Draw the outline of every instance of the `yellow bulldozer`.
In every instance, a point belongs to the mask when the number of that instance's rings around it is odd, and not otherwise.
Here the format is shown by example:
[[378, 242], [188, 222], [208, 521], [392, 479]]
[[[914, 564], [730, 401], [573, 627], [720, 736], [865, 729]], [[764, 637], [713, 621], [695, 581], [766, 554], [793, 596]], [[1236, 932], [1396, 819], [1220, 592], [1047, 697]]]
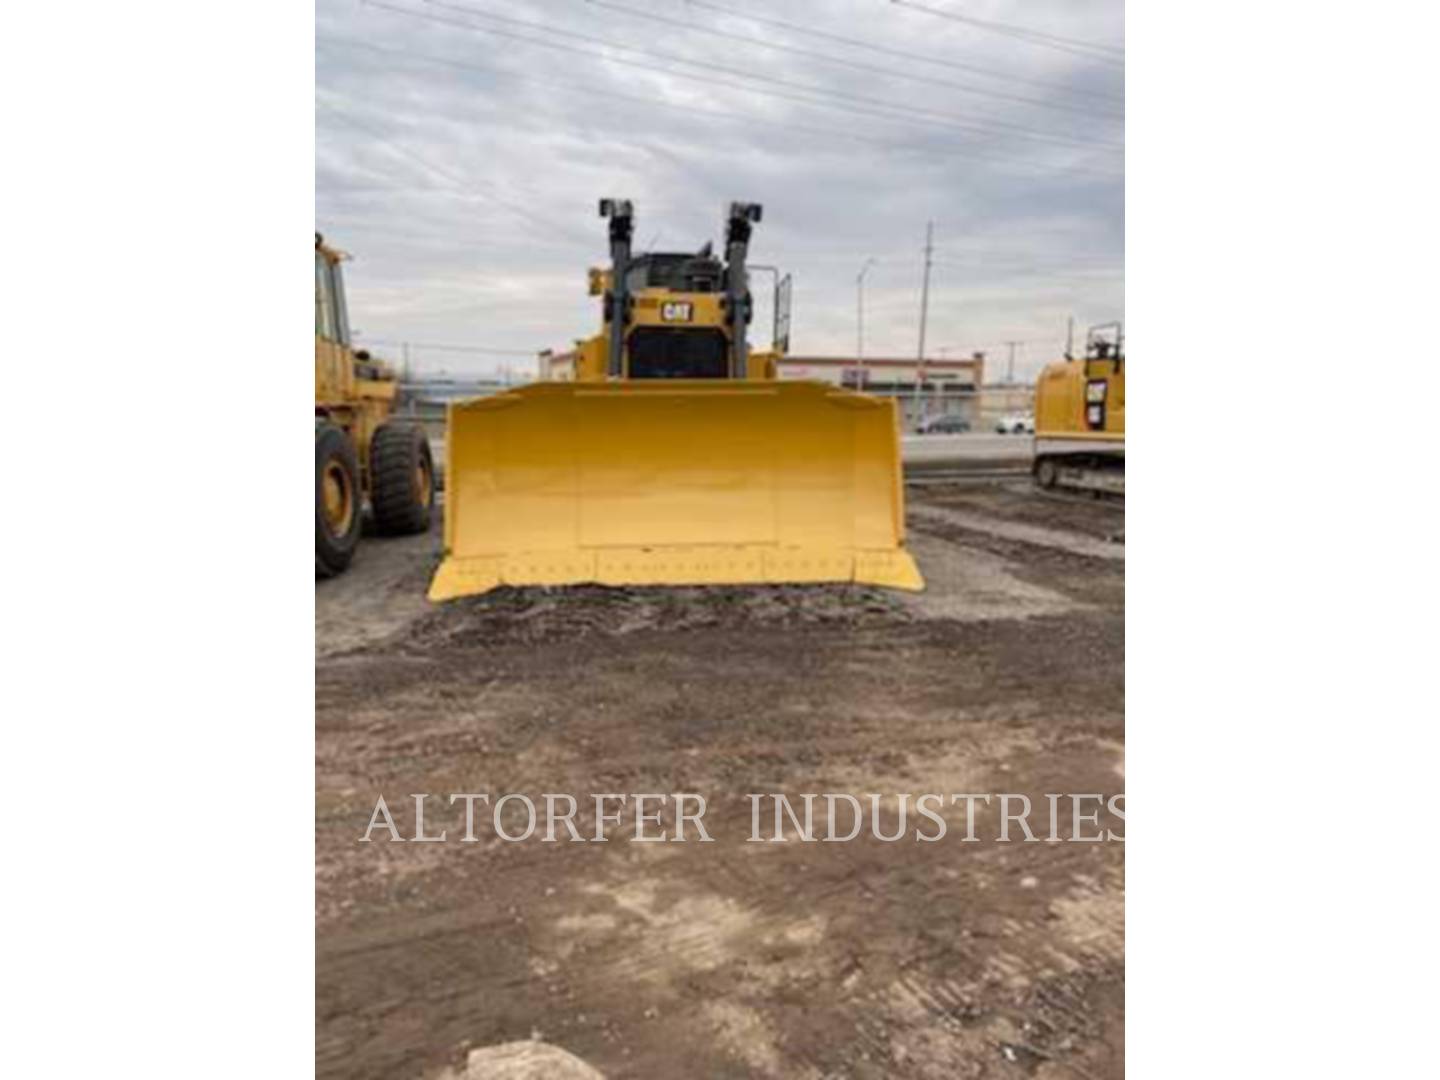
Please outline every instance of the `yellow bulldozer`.
[[923, 581], [905, 545], [898, 417], [893, 402], [821, 383], [777, 379], [780, 344], [767, 353], [750, 350], [746, 334], [753, 312], [746, 263], [752, 228], [763, 216], [758, 203], [731, 203], [726, 219], [723, 259], [707, 245], [695, 253], [633, 253], [634, 209], [629, 199], [603, 199], [599, 215], [609, 221], [610, 268], [590, 270], [590, 293], [600, 298], [602, 330], [562, 357], [546, 356], [543, 381], [450, 405], [447, 416], [444, 557], [428, 592], [433, 601], [478, 594], [501, 585], [648, 585], [847, 582], [920, 590]]
[[367, 503], [375, 531], [385, 536], [423, 532], [430, 528], [435, 487], [432, 455], [422, 428], [391, 418], [398, 386], [392, 367], [352, 347], [341, 268], [343, 253], [326, 245], [318, 232], [315, 239], [316, 346], [315, 350], [316, 572], [320, 578], [340, 574], [350, 565], [361, 538], [363, 516]]
[[1043, 488], [1061, 487], [1124, 496], [1125, 388], [1124, 331], [1120, 322], [1094, 327], [1088, 332], [1084, 355], [1048, 365], [1036, 382], [1034, 477]]

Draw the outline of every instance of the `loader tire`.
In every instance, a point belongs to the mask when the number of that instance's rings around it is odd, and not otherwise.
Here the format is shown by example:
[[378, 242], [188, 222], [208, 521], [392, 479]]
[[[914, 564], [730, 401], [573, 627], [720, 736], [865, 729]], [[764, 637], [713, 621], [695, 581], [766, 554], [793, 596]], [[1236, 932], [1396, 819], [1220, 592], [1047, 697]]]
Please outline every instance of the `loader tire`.
[[324, 421], [316, 422], [316, 575], [326, 578], [341, 574], [349, 565], [361, 539], [362, 505], [358, 458], [352, 441], [343, 429]]
[[1058, 479], [1058, 466], [1052, 457], [1042, 457], [1034, 465], [1034, 477], [1039, 486], [1046, 489], [1051, 489], [1056, 486]]
[[384, 535], [401, 535], [427, 532], [431, 525], [435, 486], [433, 463], [428, 440], [419, 426], [403, 423], [386, 423], [375, 432], [370, 448], [371, 501], [376, 531]]

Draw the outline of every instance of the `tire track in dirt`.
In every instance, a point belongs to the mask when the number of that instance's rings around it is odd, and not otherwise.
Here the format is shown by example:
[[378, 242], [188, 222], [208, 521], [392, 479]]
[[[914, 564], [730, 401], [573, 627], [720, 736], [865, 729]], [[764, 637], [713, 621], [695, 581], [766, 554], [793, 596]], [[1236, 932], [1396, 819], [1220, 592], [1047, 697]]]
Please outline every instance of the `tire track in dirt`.
[[[987, 534], [926, 527], [913, 540], [932, 578], [931, 607], [875, 590], [799, 586], [668, 596], [665, 590], [507, 590], [404, 618], [359, 648], [326, 653], [317, 664], [317, 1074], [327, 1077], [411, 1077], [461, 1060], [466, 1046], [526, 1039], [536, 1032], [618, 1078], [686, 1075], [907, 1077], [1120, 1076], [1123, 996], [1123, 846], [1118, 844], [748, 844], [747, 791], [829, 791], [886, 794], [882, 820], [894, 823], [894, 792], [1119, 790], [1123, 784], [1123, 566]], [[711, 795], [711, 845], [356, 844], [378, 794], [403, 805], [411, 792], [698, 791]]]

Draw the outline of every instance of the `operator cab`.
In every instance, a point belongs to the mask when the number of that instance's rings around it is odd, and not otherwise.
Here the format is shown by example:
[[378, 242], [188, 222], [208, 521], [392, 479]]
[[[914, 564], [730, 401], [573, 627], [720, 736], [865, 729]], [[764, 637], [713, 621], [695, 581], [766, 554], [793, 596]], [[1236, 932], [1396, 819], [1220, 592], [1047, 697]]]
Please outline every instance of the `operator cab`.
[[721, 326], [693, 323], [695, 303], [687, 294], [715, 295], [725, 289], [725, 267], [713, 254], [712, 246], [708, 243], [697, 253], [646, 253], [632, 258], [626, 273], [627, 292], [638, 297], [645, 290], [664, 290], [658, 301], [642, 296], [637, 303], [649, 306], [659, 305], [665, 310], [662, 319], [672, 319], [685, 325], [637, 325], [628, 333], [626, 344], [629, 379], [661, 379], [684, 378], [725, 379], [729, 373], [729, 342]]
[[325, 245], [320, 234], [315, 233], [315, 273], [316, 337], [345, 346], [351, 343], [341, 266], [343, 254]]
[[1123, 324], [1116, 322], [1093, 326], [1087, 334], [1086, 351], [1086, 361], [1114, 361], [1115, 370], [1119, 370], [1124, 358], [1124, 337]]
[[605, 199], [600, 202], [600, 215], [609, 219], [611, 269], [608, 277], [592, 275], [592, 290], [606, 286], [603, 305], [607, 342], [605, 372], [611, 379], [746, 379], [750, 355], [745, 330], [754, 312], [745, 265], [752, 224], [761, 220], [759, 204], [732, 203], [727, 212], [724, 259], [717, 256], [710, 242], [694, 253], [632, 253], [634, 206], [626, 199]]
[[633, 293], [648, 288], [661, 288], [676, 292], [715, 293], [724, 289], [724, 266], [713, 256], [711, 245], [707, 243], [698, 253], [646, 253], [632, 258], [626, 275], [628, 290]]

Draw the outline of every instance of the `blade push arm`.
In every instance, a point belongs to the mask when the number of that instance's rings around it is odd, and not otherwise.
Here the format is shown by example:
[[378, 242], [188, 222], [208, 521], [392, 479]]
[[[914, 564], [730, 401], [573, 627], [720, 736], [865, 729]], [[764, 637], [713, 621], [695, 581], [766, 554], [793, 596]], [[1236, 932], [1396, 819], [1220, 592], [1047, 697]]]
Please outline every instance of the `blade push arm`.
[[629, 199], [600, 199], [599, 210], [600, 216], [609, 218], [609, 233], [612, 267], [610, 292], [605, 298], [605, 309], [610, 322], [609, 343], [607, 361], [607, 375], [611, 378], [623, 378], [623, 355], [625, 326], [629, 309], [628, 272], [631, 259], [631, 244], [634, 217], [633, 204]]
[[732, 202], [729, 208], [726, 232], [727, 294], [726, 314], [731, 330], [732, 364], [732, 378], [743, 379], [747, 378], [748, 354], [747, 328], [752, 313], [746, 262], [752, 223], [758, 223], [762, 216], [762, 205], [757, 203]]

